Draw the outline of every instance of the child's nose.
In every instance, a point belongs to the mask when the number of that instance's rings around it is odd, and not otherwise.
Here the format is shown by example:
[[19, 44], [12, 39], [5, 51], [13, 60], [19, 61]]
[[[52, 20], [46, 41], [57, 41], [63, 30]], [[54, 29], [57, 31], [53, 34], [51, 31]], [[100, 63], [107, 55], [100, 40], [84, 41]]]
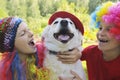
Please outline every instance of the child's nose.
[[28, 31], [29, 35], [29, 37], [33, 37], [33, 32], [32, 31]]
[[99, 30], [99, 35], [102, 36], [104, 36], [106, 32], [104, 31], [106, 30], [101, 30], [100, 32]]

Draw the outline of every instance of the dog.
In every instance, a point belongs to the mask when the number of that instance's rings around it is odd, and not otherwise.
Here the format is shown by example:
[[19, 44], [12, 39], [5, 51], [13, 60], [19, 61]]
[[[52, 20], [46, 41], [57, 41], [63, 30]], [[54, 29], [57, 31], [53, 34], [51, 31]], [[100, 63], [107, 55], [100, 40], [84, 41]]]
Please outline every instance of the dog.
[[[44, 44], [46, 49], [45, 52], [44, 66], [44, 67], [48, 68], [51, 72], [52, 76], [51, 76], [50, 80], [59, 80], [58, 77], [74, 77], [70, 72], [70, 70], [72, 70], [78, 74], [82, 79], [82, 80], [86, 80], [85, 74], [83, 69], [82, 66], [81, 62], [79, 59], [76, 63], [72, 64], [65, 64], [58, 60], [57, 55], [58, 52], [62, 52], [72, 50], [75, 48], [77, 48], [81, 51], [82, 50], [81, 43], [82, 45], [83, 36], [81, 32], [77, 29], [75, 24], [70, 18], [65, 16], [65, 17], [58, 16], [58, 17], [51, 22], [50, 23], [44, 30], [42, 34]], [[73, 16], [73, 15], [67, 12], [61, 11], [62, 12], [58, 12], [53, 15], [59, 15], [59, 13], [65, 14], [67, 15], [69, 14]]]

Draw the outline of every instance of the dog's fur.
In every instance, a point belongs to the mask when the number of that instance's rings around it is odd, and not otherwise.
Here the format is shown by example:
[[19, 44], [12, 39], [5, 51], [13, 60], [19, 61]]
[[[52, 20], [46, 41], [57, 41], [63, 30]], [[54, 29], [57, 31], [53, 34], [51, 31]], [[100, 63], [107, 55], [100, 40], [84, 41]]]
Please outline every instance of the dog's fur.
[[43, 32], [42, 36], [44, 40], [45, 47], [46, 47], [45, 55], [44, 66], [51, 70], [53, 75], [51, 78], [51, 80], [57, 80], [58, 76], [71, 77], [73, 77], [73, 75], [71, 75], [70, 70], [72, 70], [76, 72], [83, 80], [85, 80], [85, 75], [82, 67], [81, 62], [80, 60], [73, 64], [63, 64], [61, 61], [57, 60], [57, 56], [56, 56], [55, 52], [62, 52], [74, 49], [74, 48], [78, 48], [81, 52], [82, 48], [81, 45], [83, 37], [81, 33], [77, 28], [76, 30], [75, 24], [68, 18], [58, 18], [54, 20], [51, 25], [48, 25]]

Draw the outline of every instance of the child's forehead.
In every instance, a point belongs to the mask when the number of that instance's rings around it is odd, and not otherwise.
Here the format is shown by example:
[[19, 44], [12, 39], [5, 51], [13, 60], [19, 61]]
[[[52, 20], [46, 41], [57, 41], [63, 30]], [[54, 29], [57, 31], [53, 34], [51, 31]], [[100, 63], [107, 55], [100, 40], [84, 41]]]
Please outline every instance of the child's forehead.
[[17, 32], [23, 31], [24, 30], [29, 29], [26, 23], [25, 22], [21, 22], [17, 30]]
[[100, 26], [108, 28], [110, 28], [116, 26], [112, 23], [109, 23], [102, 21], [100, 22]]

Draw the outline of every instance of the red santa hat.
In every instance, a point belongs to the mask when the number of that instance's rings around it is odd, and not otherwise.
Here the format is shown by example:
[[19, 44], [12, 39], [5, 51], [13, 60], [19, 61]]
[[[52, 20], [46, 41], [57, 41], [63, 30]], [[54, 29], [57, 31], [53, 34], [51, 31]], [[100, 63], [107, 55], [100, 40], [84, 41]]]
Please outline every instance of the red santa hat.
[[83, 25], [79, 19], [74, 15], [68, 12], [64, 11], [57, 11], [59, 12], [55, 12], [50, 18], [48, 24], [50, 25], [55, 19], [59, 17], [64, 18], [70, 18], [74, 23], [76, 27], [82, 34], [83, 35], [84, 34], [84, 30]]

